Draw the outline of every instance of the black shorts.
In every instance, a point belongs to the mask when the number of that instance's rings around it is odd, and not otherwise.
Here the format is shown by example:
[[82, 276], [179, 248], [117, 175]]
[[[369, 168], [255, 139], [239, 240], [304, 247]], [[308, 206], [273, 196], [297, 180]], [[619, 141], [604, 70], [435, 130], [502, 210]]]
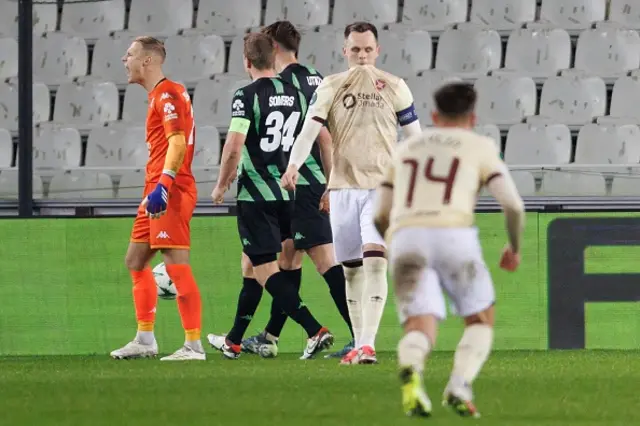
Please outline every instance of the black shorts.
[[291, 227], [291, 232], [294, 242], [294, 247], [299, 250], [306, 250], [321, 245], [332, 243], [332, 234], [329, 216], [328, 214], [319, 210], [320, 200], [325, 190], [325, 185], [300, 185], [296, 187], [295, 198], [295, 202]]
[[291, 238], [291, 226], [293, 206], [293, 201], [246, 202], [237, 201], [237, 219], [239, 235], [243, 246], [243, 251], [251, 260], [254, 267], [277, 260], [277, 254], [281, 252], [281, 245], [284, 240]]

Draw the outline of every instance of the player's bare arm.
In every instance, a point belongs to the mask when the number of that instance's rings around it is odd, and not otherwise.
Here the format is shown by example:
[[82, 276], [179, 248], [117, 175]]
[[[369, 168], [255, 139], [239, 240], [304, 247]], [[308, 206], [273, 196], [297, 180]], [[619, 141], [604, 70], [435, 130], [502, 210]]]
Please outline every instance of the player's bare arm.
[[220, 174], [216, 185], [211, 195], [215, 204], [219, 204], [223, 202], [223, 198], [225, 193], [229, 188], [236, 177], [236, 171], [241, 158], [241, 152], [246, 140], [246, 133], [232, 131], [228, 133], [222, 154]]
[[[332, 138], [330, 133], [326, 127], [323, 127], [320, 132], [317, 141], [320, 150], [320, 154], [325, 176], [328, 182], [331, 173], [332, 165]], [[329, 214], [330, 209], [329, 202], [328, 190], [326, 190], [321, 199], [319, 209]]]

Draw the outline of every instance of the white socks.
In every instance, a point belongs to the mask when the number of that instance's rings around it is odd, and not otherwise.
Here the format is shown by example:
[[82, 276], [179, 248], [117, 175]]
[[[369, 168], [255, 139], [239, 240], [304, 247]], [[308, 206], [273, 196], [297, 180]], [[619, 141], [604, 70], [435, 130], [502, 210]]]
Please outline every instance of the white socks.
[[454, 364], [452, 374], [452, 378], [456, 378], [463, 379], [466, 383], [471, 384], [478, 374], [490, 354], [493, 341], [493, 327], [483, 324], [474, 324], [465, 328], [464, 333], [457, 347], [454, 357]]
[[346, 287], [346, 295], [349, 315], [351, 320], [355, 343], [355, 348], [359, 348], [363, 330], [362, 309], [362, 301], [365, 282], [365, 276], [364, 269], [361, 265], [360, 267], [343, 267], [345, 275]]
[[398, 345], [398, 361], [400, 368], [406, 367], [410, 367], [422, 376], [423, 371], [426, 358], [431, 350], [431, 345], [429, 340], [425, 334], [419, 331], [414, 330], [406, 334], [400, 341]]
[[362, 337], [356, 347], [361, 347], [366, 345], [375, 348], [375, 341], [376, 337], [384, 310], [388, 294], [387, 271], [387, 260], [383, 257], [364, 257], [363, 264], [365, 279], [364, 293], [362, 299], [362, 308], [363, 326]]

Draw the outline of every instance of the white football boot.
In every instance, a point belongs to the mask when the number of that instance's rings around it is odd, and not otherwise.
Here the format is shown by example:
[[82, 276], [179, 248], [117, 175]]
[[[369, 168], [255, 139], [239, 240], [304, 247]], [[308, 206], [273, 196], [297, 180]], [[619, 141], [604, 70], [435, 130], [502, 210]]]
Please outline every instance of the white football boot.
[[211, 346], [222, 353], [225, 358], [234, 360], [239, 358], [241, 353], [241, 345], [235, 345], [228, 341], [227, 340], [225, 335], [208, 334], [207, 338]]
[[128, 343], [123, 347], [115, 350], [110, 353], [110, 356], [115, 359], [149, 358], [157, 356], [158, 352], [158, 346], [155, 338], [152, 344], [144, 344], [135, 339]]
[[298, 359], [304, 360], [308, 359], [312, 359], [316, 354], [322, 351], [331, 347], [334, 341], [334, 337], [327, 328], [323, 327], [317, 334], [307, 340], [307, 345], [302, 356]]
[[206, 360], [206, 355], [200, 343], [200, 350], [197, 350], [186, 344], [172, 354], [164, 357], [159, 360], [164, 361], [202, 361]]

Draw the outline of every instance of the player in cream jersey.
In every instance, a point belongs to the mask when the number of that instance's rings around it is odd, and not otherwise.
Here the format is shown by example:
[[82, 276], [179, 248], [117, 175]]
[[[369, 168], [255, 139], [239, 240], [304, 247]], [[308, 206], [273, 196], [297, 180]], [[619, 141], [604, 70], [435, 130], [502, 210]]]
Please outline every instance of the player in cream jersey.
[[375, 190], [383, 178], [385, 169], [390, 162], [397, 143], [398, 124], [407, 136], [420, 133], [420, 127], [409, 88], [402, 79], [374, 67], [379, 51], [376, 27], [369, 23], [357, 22], [346, 27], [344, 54], [350, 67], [347, 71], [326, 77], [315, 92], [302, 129], [293, 146], [287, 171], [282, 178], [282, 185], [288, 189], [293, 189], [298, 176], [298, 168], [306, 161], [313, 143], [324, 124], [328, 126], [333, 139], [331, 172], [327, 186], [331, 209], [330, 217], [336, 258], [344, 267], [349, 311], [354, 333], [355, 348], [342, 358], [342, 364], [376, 363], [375, 339], [383, 312], [388, 290], [384, 240], [373, 225], [373, 209]]
[[476, 93], [469, 83], [453, 83], [440, 88], [435, 94], [436, 111], [432, 114], [435, 127], [406, 140], [399, 147], [380, 187], [375, 216], [376, 227], [389, 241], [390, 260], [399, 317], [406, 333], [397, 347], [404, 409], [408, 415], [431, 415], [431, 403], [421, 382], [425, 359], [435, 344], [438, 322], [446, 316], [445, 294], [449, 297], [457, 314], [464, 318], [465, 330], [454, 356], [453, 370], [442, 401], [461, 416], [480, 416], [473, 404], [471, 385], [490, 353], [493, 337], [495, 295], [491, 277], [483, 258], [477, 230], [474, 226], [474, 213], [478, 192], [485, 185], [502, 206], [506, 216], [509, 241], [499, 265], [509, 271], [515, 271], [520, 263], [519, 251], [524, 217], [523, 203], [492, 139], [474, 134]]

